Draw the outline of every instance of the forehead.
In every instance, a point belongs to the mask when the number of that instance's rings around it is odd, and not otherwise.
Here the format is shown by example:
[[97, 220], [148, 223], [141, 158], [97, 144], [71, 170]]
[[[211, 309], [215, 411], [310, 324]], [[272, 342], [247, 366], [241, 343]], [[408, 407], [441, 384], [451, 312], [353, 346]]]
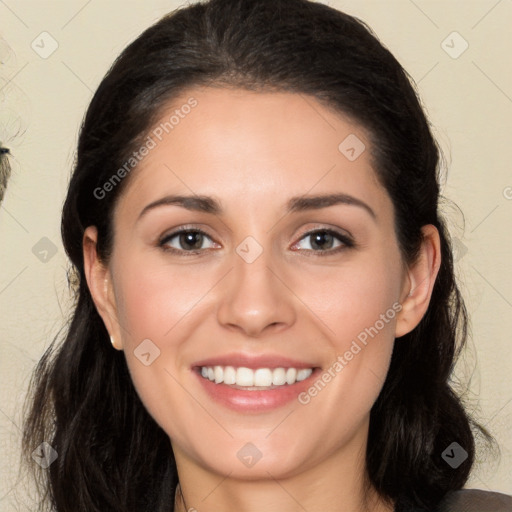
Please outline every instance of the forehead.
[[128, 186], [120, 201], [137, 208], [165, 193], [184, 193], [216, 196], [228, 205], [232, 201], [243, 201], [244, 205], [253, 207], [273, 200], [283, 203], [288, 197], [309, 193], [346, 192], [383, 208], [389, 205], [389, 198], [378, 181], [372, 165], [370, 141], [366, 130], [350, 119], [327, 108], [310, 96], [283, 92], [256, 92], [239, 89], [209, 88], [190, 88], [161, 110], [160, 118], [148, 132], [147, 146], [151, 148], [132, 172]]

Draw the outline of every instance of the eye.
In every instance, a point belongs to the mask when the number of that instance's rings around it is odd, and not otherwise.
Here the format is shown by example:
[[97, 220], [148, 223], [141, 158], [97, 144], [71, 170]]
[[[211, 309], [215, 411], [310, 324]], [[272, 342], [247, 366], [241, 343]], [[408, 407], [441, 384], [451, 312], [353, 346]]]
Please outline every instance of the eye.
[[[204, 249], [213, 248], [215, 245], [204, 231], [197, 229], [181, 229], [179, 230], [164, 236], [159, 242], [159, 246], [165, 250], [177, 253], [190, 253], [195, 254]], [[204, 246], [204, 241], [210, 240], [211, 244], [208, 248]]]
[[[351, 238], [347, 236], [330, 229], [318, 229], [320, 230], [311, 231], [305, 234], [301, 239], [301, 241], [309, 241], [305, 247], [299, 247], [299, 249], [309, 251], [329, 253], [329, 254], [336, 253], [347, 248], [353, 247], [355, 244]], [[298, 247], [301, 242], [300, 241], [292, 247]]]
[[[191, 229], [182, 228], [178, 230], [166, 235], [159, 241], [158, 245], [165, 251], [176, 253], [180, 255], [197, 254], [206, 249], [210, 249], [218, 246], [207, 233], [197, 228]], [[354, 241], [349, 237], [336, 231], [329, 229], [318, 229], [307, 233], [292, 248], [311, 252], [332, 254], [355, 246]], [[305, 247], [299, 247], [303, 240], [308, 242]], [[210, 245], [205, 246], [204, 243], [209, 241]]]

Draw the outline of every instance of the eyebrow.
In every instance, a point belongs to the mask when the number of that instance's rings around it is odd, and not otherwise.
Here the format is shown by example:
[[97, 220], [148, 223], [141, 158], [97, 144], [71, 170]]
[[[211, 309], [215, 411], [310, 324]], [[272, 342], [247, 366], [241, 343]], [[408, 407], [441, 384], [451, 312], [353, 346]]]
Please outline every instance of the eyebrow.
[[[361, 200], [347, 194], [340, 193], [336, 194], [332, 194], [308, 196], [299, 196], [291, 198], [287, 203], [286, 211], [289, 213], [316, 210], [336, 205], [342, 204], [359, 207], [365, 210], [375, 221], [377, 216], [370, 206]], [[196, 211], [219, 215], [223, 215], [223, 210], [219, 202], [210, 196], [198, 195], [189, 196], [179, 195], [167, 195], [145, 206], [139, 215], [138, 220], [149, 211], [155, 208], [162, 206], [176, 205], [192, 211]]]

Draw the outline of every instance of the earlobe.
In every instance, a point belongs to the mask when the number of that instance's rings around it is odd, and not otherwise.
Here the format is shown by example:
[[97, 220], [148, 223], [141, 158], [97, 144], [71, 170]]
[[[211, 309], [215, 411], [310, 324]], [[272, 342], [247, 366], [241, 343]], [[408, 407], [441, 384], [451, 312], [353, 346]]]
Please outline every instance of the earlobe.
[[85, 229], [83, 240], [84, 271], [88, 287], [97, 310], [99, 314], [102, 318], [111, 340], [116, 340], [112, 344], [115, 349], [121, 349], [121, 340], [119, 326], [110, 270], [100, 259], [97, 252], [97, 228], [94, 226], [90, 226]]
[[429, 224], [422, 227], [423, 237], [422, 245], [417, 260], [409, 267], [407, 276], [402, 291], [402, 309], [397, 317], [395, 332], [395, 337], [398, 338], [410, 332], [418, 325], [425, 314], [429, 306], [435, 281], [440, 267], [441, 260], [440, 239], [438, 229], [433, 225]]

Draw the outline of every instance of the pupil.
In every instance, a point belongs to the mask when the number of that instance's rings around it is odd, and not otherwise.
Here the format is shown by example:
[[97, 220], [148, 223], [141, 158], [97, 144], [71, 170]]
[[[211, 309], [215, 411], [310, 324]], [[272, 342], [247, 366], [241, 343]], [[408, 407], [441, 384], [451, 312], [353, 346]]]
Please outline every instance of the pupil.
[[193, 249], [199, 249], [202, 244], [202, 234], [197, 232], [189, 232], [185, 234], [181, 234], [180, 238], [180, 242], [186, 249], [187, 245]]
[[320, 232], [313, 235], [313, 240], [312, 247], [315, 248], [321, 248], [325, 249], [326, 247], [322, 245], [327, 242], [328, 247], [326, 249], [331, 248], [333, 239], [332, 235], [328, 233], [324, 232]]

